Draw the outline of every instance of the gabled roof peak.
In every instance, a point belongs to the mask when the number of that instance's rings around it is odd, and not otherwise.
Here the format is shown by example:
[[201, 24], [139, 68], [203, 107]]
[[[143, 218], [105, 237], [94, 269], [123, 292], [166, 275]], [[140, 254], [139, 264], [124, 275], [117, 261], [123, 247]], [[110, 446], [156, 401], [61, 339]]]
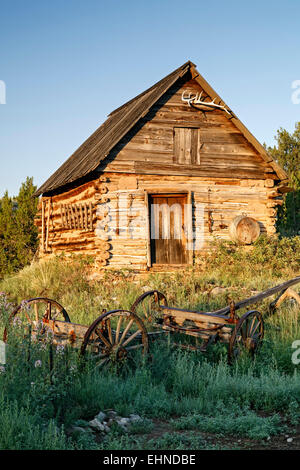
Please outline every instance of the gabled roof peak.
[[[226, 104], [199, 73], [196, 69], [196, 65], [189, 60], [183, 64], [172, 72], [149, 88], [110, 113], [106, 121], [87, 139], [51, 177], [37, 190], [36, 195], [47, 193], [80, 179], [93, 172], [112, 149], [149, 110], [172, 85], [181, 77], [190, 72], [192, 76], [212, 99], [214, 98], [221, 104], [227, 107]], [[236, 116], [232, 113], [230, 119], [259, 153], [265, 161], [269, 163], [280, 180], [286, 180], [288, 175], [273, 161], [264, 148], [248, 130]]]
[[191, 61], [187, 61], [182, 65], [169, 74], [165, 77], [159, 81], [157, 82], [149, 88], [139, 94], [111, 112], [108, 116], [109, 117], [115, 114], [134, 101], [140, 98], [150, 92], [162, 82], [175, 73], [179, 72], [183, 69], [185, 74], [187, 68], [196, 67]]

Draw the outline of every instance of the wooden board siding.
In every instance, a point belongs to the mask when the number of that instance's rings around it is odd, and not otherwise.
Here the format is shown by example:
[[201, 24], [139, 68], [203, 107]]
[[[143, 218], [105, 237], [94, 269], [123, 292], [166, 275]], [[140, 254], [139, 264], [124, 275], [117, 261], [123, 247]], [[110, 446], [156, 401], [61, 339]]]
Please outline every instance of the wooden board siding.
[[152, 264], [187, 264], [187, 242], [184, 228], [187, 199], [187, 194], [153, 194], [149, 195], [151, 230], [151, 252]]
[[200, 129], [195, 128], [179, 127], [175, 127], [173, 135], [173, 162], [178, 164], [193, 165], [200, 165], [200, 154], [201, 146], [200, 133]]
[[[132, 173], [185, 175], [190, 176], [197, 175], [201, 176], [230, 178], [261, 179], [267, 178], [278, 179], [272, 167], [266, 163], [237, 127], [224, 115], [224, 111], [216, 110], [204, 112], [189, 106], [180, 99], [183, 91], [194, 93], [201, 92], [201, 88], [195, 80], [191, 80], [181, 85], [173, 86], [151, 109], [148, 113], [118, 144], [98, 168], [105, 171], [114, 171]], [[186, 139], [193, 128], [199, 130], [199, 148], [197, 152], [197, 159], [194, 163], [187, 158], [186, 164], [181, 160], [177, 162], [174, 156], [175, 138], [176, 132], [184, 132], [184, 128], [187, 128]], [[183, 131], [176, 131], [179, 127]]]

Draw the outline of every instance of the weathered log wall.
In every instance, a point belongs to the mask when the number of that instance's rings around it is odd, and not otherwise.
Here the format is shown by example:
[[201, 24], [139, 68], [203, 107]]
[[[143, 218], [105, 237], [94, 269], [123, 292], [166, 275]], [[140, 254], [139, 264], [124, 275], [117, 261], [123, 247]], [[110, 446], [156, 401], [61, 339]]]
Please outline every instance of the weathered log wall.
[[105, 193], [107, 192], [106, 177], [101, 177], [98, 179], [84, 184], [69, 191], [50, 197], [43, 197], [40, 202], [39, 209], [35, 222], [38, 227], [40, 240], [39, 255], [44, 258], [52, 254], [65, 253], [79, 253], [85, 255], [90, 255], [94, 257], [97, 265], [102, 266], [106, 264], [106, 260], [109, 256], [108, 252], [109, 246], [104, 237], [100, 238], [95, 236], [95, 231], [97, 224], [102, 216], [97, 210], [99, 204], [103, 201], [105, 202]]
[[[229, 239], [229, 226], [232, 219], [243, 214], [258, 220], [262, 233], [273, 234], [275, 229], [276, 205], [282, 203], [279, 188], [280, 182], [272, 167], [268, 165], [231, 121], [219, 110], [204, 112], [189, 106], [181, 100], [182, 91], [196, 93], [202, 90], [194, 79], [169, 90], [159, 101], [119, 143], [98, 168], [98, 177], [71, 190], [42, 199], [36, 223], [39, 228], [40, 242], [40, 257], [46, 257], [53, 253], [79, 253], [94, 256], [97, 268], [105, 266], [115, 268], [129, 267], [139, 270], [146, 269], [149, 264], [149, 209], [147, 205], [147, 194], [185, 192], [190, 194], [193, 206], [193, 229], [198, 239], [193, 257], [196, 262], [199, 254], [206, 250], [210, 239], [217, 238]], [[197, 157], [184, 163], [184, 152], [180, 151], [180, 158], [176, 159], [174, 137], [176, 127], [200, 129], [197, 135]], [[180, 137], [185, 132], [179, 132], [176, 139], [177, 147], [181, 145]]]
[[207, 249], [209, 242], [215, 238], [230, 239], [228, 230], [230, 223], [236, 216], [244, 214], [259, 221], [261, 232], [270, 235], [276, 233], [274, 228], [276, 213], [274, 197], [279, 195], [272, 185], [274, 180], [205, 179], [197, 177], [138, 175], [134, 177], [128, 175], [128, 190], [124, 189], [123, 183], [127, 176], [116, 173], [106, 173], [108, 180], [108, 201], [105, 205], [107, 231], [110, 247], [109, 267], [130, 267], [140, 269], [147, 269], [147, 241], [149, 228], [147, 223], [148, 211], [145, 194], [179, 192], [192, 192], [193, 212], [193, 229], [199, 242], [195, 245], [196, 255]]
[[[98, 267], [107, 265], [114, 268], [129, 267], [140, 269], [147, 269], [149, 227], [146, 194], [178, 192], [191, 192], [193, 207], [193, 226], [198, 242], [195, 246], [196, 253], [207, 249], [209, 242], [214, 238], [229, 239], [229, 224], [237, 216], [243, 214], [258, 219], [262, 233], [273, 234], [276, 214], [276, 198], [280, 196], [272, 180], [248, 180], [173, 176], [131, 175], [107, 172], [101, 178], [68, 192], [42, 200], [45, 206], [44, 215], [44, 239], [42, 227], [42, 211], [40, 206], [39, 217], [36, 222], [39, 228], [40, 238], [40, 256], [45, 257], [52, 253], [79, 253], [94, 256]], [[68, 229], [62, 226], [61, 204], [92, 204], [93, 230]]]

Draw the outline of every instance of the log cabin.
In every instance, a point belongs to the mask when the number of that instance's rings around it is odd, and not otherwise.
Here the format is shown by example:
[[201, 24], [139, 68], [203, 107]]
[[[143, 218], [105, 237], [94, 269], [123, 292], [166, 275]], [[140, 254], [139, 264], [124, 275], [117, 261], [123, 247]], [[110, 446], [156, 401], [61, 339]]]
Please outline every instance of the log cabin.
[[263, 233], [270, 235], [275, 233], [276, 209], [282, 202], [282, 195], [287, 189], [287, 175], [269, 155], [263, 147], [201, 75], [192, 62], [188, 61], [151, 87], [112, 112], [105, 121], [36, 192], [36, 196], [41, 196], [36, 221], [39, 231], [39, 257], [44, 258], [61, 253], [79, 253], [94, 257], [96, 269], [111, 268], [117, 269], [130, 268], [138, 272], [171, 269], [198, 263], [214, 238], [231, 239], [244, 244], [251, 244]]

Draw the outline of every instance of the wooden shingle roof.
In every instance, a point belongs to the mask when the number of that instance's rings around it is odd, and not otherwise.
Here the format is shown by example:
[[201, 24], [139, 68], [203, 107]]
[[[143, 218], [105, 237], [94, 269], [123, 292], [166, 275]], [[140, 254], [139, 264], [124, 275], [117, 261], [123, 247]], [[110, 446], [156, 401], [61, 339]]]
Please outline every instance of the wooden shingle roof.
[[[56, 171], [35, 193], [36, 196], [52, 191], [82, 178], [92, 172], [98, 167], [100, 162], [106, 157], [113, 148], [141, 118], [145, 116], [149, 110], [166, 91], [181, 77], [190, 71], [194, 79], [198, 82], [211, 98], [216, 98], [218, 102], [228, 108], [226, 104], [210, 86], [198, 72], [195, 65], [192, 62], [188, 61], [148, 89], [112, 112], [107, 119]], [[280, 180], [287, 180], [287, 175], [267, 153], [264, 148], [232, 112], [232, 122], [239, 128], [246, 138], [256, 149], [265, 161], [272, 167]]]
[[116, 145], [141, 117], [143, 117], [162, 95], [182, 76], [187, 72], [192, 64], [191, 62], [187, 62], [180, 67], [148, 89], [136, 97], [115, 110], [109, 115], [107, 120], [88, 138], [50, 178], [37, 190], [36, 195], [51, 191], [74, 181], [85, 176], [96, 169], [101, 161], [105, 158], [112, 148]]

